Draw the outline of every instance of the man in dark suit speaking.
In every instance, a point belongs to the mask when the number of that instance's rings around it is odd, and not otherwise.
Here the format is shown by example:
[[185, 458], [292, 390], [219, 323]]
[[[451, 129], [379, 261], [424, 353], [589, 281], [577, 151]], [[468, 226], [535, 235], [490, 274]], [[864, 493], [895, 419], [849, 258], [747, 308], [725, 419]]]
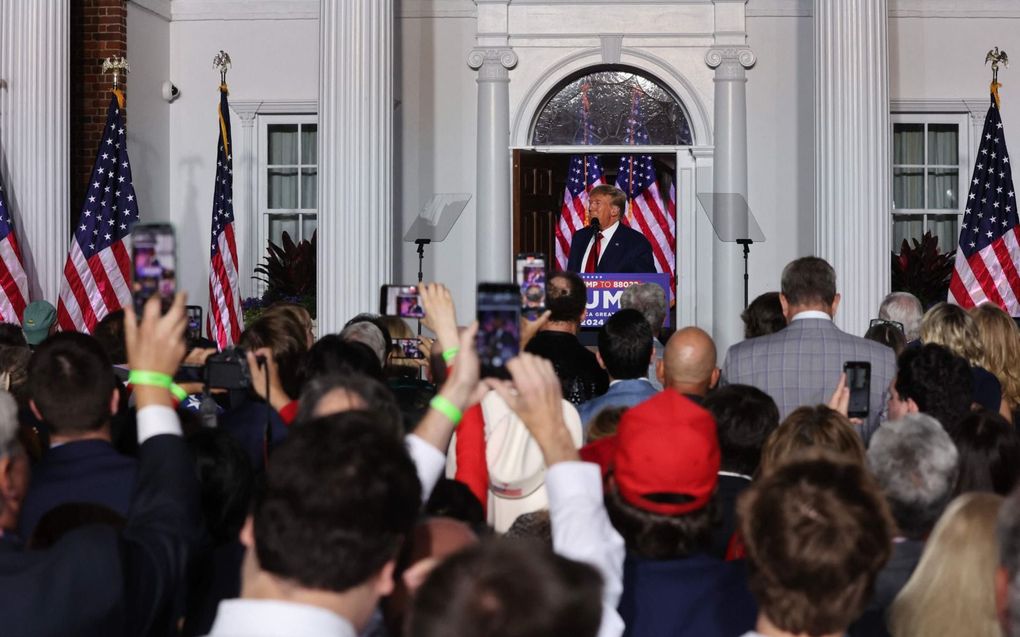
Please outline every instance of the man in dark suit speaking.
[[589, 196], [589, 225], [575, 233], [572, 238], [567, 267], [569, 271], [587, 273], [656, 273], [650, 242], [641, 233], [620, 223], [626, 204], [626, 194], [611, 185], [599, 185], [591, 190]]

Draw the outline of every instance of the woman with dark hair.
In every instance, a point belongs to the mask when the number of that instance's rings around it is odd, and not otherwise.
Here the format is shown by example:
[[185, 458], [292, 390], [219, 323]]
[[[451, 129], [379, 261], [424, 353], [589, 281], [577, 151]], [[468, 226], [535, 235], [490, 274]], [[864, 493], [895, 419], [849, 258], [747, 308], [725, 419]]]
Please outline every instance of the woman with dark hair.
[[865, 333], [864, 338], [870, 340], [883, 344], [892, 349], [897, 357], [901, 354], [906, 347], [907, 342], [903, 332], [897, 326], [886, 323], [873, 325]]
[[951, 433], [959, 454], [959, 477], [954, 495], [970, 492], [991, 492], [1006, 496], [1010, 493], [1020, 477], [1020, 436], [1014, 427], [999, 414], [982, 408], [971, 413], [964, 418], [957, 429]]
[[740, 315], [745, 327], [745, 340], [774, 333], [784, 329], [787, 323], [779, 298], [779, 292], [768, 292], [757, 296]]

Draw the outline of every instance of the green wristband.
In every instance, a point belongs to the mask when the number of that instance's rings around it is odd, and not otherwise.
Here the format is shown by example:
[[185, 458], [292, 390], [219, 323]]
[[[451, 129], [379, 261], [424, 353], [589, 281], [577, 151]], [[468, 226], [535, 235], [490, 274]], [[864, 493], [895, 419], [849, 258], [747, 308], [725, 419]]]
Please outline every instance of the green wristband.
[[446, 363], [450, 363], [456, 356], [459, 352], [459, 347], [453, 347], [443, 351], [442, 356]]
[[140, 385], [153, 386], [167, 389], [180, 401], [186, 400], [188, 393], [178, 385], [174, 383], [171, 376], [164, 373], [139, 370], [133, 370], [129, 372], [128, 382], [134, 385]]
[[437, 394], [431, 400], [429, 404], [431, 408], [441, 413], [455, 425], [459, 424], [463, 415], [460, 409], [444, 396]]

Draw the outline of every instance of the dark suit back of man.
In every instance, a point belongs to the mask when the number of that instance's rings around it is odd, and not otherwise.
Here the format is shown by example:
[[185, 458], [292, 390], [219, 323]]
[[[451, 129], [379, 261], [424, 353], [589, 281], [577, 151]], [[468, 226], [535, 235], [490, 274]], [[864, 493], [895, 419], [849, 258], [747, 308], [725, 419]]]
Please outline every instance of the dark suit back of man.
[[[596, 267], [596, 272], [605, 273], [652, 273], [656, 272], [651, 245], [643, 234], [620, 223], [616, 228], [607, 245], [602, 245], [602, 255]], [[582, 272], [584, 268], [584, 254], [594, 233], [590, 226], [582, 229], [575, 233], [571, 242], [567, 271]]]
[[49, 511], [62, 504], [74, 502], [85, 502], [103, 505], [123, 516], [127, 515], [137, 476], [137, 463], [135, 459], [119, 454], [108, 441], [101, 440], [83, 440], [66, 443], [49, 449], [43, 458], [32, 470], [31, 484], [22, 508], [19, 524], [19, 533], [24, 540], [28, 540], [40, 519]]
[[131, 515], [124, 529], [119, 532], [109, 526], [92, 525], [70, 532], [49, 549], [36, 551], [8, 551], [0, 553], [0, 633], [6, 637], [45, 637], [83, 636], [109, 637], [169, 634], [176, 626], [177, 610], [174, 604], [181, 588], [191, 546], [198, 534], [198, 486], [191, 458], [182, 440], [176, 436], [155, 436], [141, 446]]
[[738, 343], [729, 349], [723, 367], [723, 384], [745, 384], [754, 386], [769, 394], [775, 400], [782, 420], [799, 406], [827, 403], [839, 380], [845, 361], [866, 361], [871, 364], [870, 415], [859, 431], [866, 442], [877, 427], [887, 402], [889, 386], [896, 373], [895, 355], [889, 347], [841, 331], [829, 319], [805, 318], [793, 321], [780, 332]]

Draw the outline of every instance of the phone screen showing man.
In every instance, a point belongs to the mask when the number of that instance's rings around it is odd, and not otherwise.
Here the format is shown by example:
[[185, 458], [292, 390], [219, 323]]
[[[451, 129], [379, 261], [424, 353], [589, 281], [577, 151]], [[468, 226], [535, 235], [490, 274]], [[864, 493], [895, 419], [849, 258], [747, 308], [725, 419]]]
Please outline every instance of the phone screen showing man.
[[382, 313], [387, 316], [396, 316], [402, 318], [408, 318], [419, 319], [424, 317], [425, 313], [419, 295], [417, 286], [395, 285], [385, 285], [382, 292], [383, 299]]
[[482, 376], [509, 378], [505, 366], [508, 361], [518, 355], [520, 346], [520, 290], [516, 284], [479, 284], [477, 298], [477, 317], [478, 323], [477, 346]]
[[517, 281], [520, 287], [521, 303], [521, 308], [529, 318], [533, 318], [545, 310], [546, 272], [544, 255], [538, 254], [518, 254], [516, 260], [516, 269]]
[[135, 310], [140, 316], [145, 303], [151, 296], [159, 295], [164, 313], [169, 309], [176, 291], [176, 261], [175, 238], [173, 228], [168, 224], [142, 224], [135, 227], [132, 233], [132, 251], [133, 277], [132, 288]]

